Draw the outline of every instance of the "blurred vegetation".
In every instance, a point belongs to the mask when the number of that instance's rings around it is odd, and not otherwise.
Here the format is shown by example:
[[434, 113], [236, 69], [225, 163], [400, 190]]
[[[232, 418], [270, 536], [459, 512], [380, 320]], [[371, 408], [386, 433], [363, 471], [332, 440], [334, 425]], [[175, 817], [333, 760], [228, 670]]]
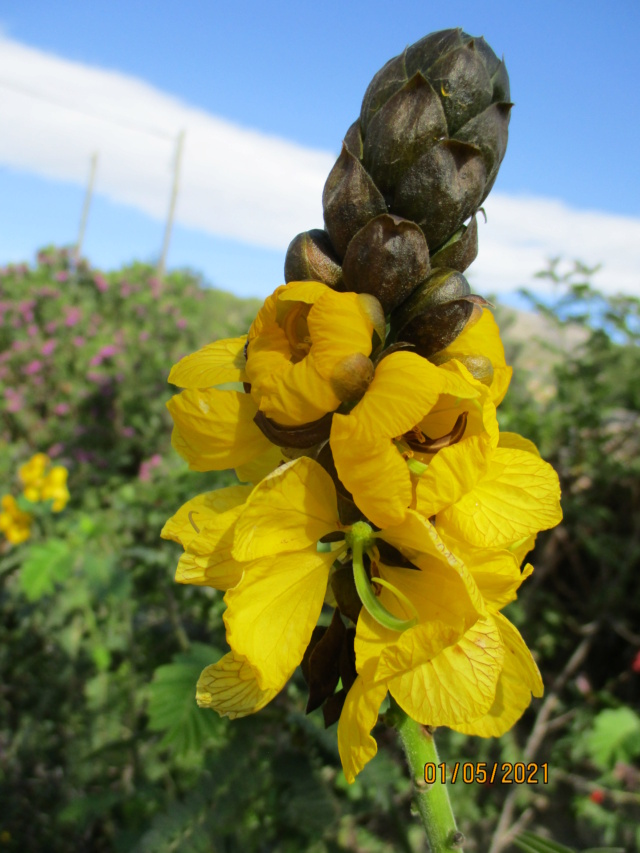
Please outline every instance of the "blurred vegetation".
[[[320, 713], [304, 716], [305, 686], [298, 672], [282, 695], [256, 716], [231, 723], [196, 707], [193, 694], [198, 673], [225, 651], [222, 594], [172, 582], [180, 548], [158, 538], [163, 522], [190, 496], [233, 481], [231, 474], [193, 474], [171, 449], [167, 375], [171, 364], [214, 338], [244, 333], [259, 305], [208, 288], [192, 273], [173, 273], [160, 283], [143, 264], [103, 275], [58, 248], [40, 251], [37, 263], [0, 270], [0, 475], [3, 491], [18, 495], [17, 467], [39, 450], [69, 469], [70, 502], [63, 513], [39, 515], [30, 540], [17, 546], [0, 544], [0, 851], [68, 853], [287, 851], [424, 851], [400, 749], [382, 723], [375, 732], [381, 750], [355, 783], [348, 787], [340, 769], [335, 729], [324, 730]], [[532, 559], [537, 570], [509, 611], [538, 657], [548, 690], [500, 741], [470, 738], [442, 730], [438, 737], [442, 761], [547, 762], [548, 785], [453, 784], [451, 792], [468, 851], [509, 850], [509, 831], [527, 829], [576, 847], [617, 845], [627, 850], [640, 849], [640, 599], [636, 593], [640, 550], [640, 300], [604, 297], [590, 288], [590, 271], [579, 265], [564, 275], [556, 262], [542, 275], [553, 280], [559, 297], [553, 304], [531, 301], [542, 332], [543, 368], [531, 359], [531, 340], [519, 333], [509, 337], [514, 315], [499, 311], [516, 377], [501, 412], [501, 426], [532, 438], [561, 475], [565, 521], [556, 531], [541, 537]], [[491, 842], [498, 823], [505, 843]]]

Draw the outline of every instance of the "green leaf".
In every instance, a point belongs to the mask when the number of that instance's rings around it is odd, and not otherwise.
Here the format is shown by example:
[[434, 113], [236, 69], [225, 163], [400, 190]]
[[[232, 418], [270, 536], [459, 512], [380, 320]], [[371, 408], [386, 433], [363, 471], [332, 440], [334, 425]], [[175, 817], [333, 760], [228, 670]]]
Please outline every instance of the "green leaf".
[[56, 584], [64, 582], [69, 576], [73, 568], [74, 555], [65, 541], [60, 539], [51, 539], [44, 543], [31, 546], [24, 561], [20, 575], [20, 585], [30, 603], [38, 600], [54, 591]]
[[586, 738], [586, 744], [589, 755], [595, 764], [604, 769], [614, 768], [616, 761], [628, 761], [640, 754], [640, 717], [629, 707], [623, 706], [617, 709], [607, 709], [598, 714], [595, 719], [593, 729]]
[[209, 709], [202, 709], [197, 706], [195, 698], [196, 683], [203, 669], [220, 658], [222, 654], [219, 650], [200, 643], [193, 643], [188, 651], [177, 654], [171, 663], [157, 668], [150, 686], [150, 696], [148, 709], [149, 719], [148, 726], [151, 730], [165, 733], [160, 745], [169, 747], [174, 751], [182, 754], [202, 751], [206, 744], [219, 741], [224, 731], [225, 723], [217, 714]]
[[575, 853], [574, 849], [540, 837], [528, 832], [523, 832], [514, 839], [515, 846], [526, 853]]

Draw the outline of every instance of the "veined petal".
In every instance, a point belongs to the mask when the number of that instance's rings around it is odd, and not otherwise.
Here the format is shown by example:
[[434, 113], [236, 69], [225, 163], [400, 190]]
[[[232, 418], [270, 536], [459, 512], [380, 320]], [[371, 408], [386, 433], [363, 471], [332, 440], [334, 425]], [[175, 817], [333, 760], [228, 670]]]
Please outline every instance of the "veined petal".
[[222, 470], [242, 465], [273, 447], [253, 421], [257, 409], [250, 395], [231, 391], [221, 391], [214, 388], [204, 389], [188, 389], [171, 398], [167, 404], [175, 425], [172, 437], [172, 446], [188, 461], [190, 469], [199, 471]]
[[455, 539], [447, 535], [446, 527], [441, 525], [439, 532], [442, 539], [450, 550], [462, 560], [469, 570], [484, 600], [492, 610], [499, 610], [517, 598], [518, 589], [526, 576], [519, 570], [520, 562], [515, 554], [508, 550], [484, 549], [470, 546], [468, 542]]
[[[397, 547], [403, 554], [420, 568], [424, 577], [435, 572], [439, 574], [438, 587], [454, 582], [452, 575], [456, 575], [463, 585], [455, 591], [451, 590], [451, 595], [456, 598], [465, 611], [470, 607], [474, 610], [477, 617], [485, 612], [482, 597], [473, 578], [463, 560], [449, 548], [439, 535], [435, 527], [418, 512], [409, 509], [404, 520], [400, 525], [380, 531], [379, 537]], [[426, 618], [439, 618], [436, 614]]]
[[336, 365], [344, 358], [354, 353], [360, 353], [368, 357], [371, 352], [373, 325], [364, 312], [357, 294], [353, 293], [339, 293], [328, 288], [315, 302], [308, 315], [308, 325], [312, 343], [311, 355], [319, 373], [326, 382], [330, 379]]
[[165, 524], [160, 534], [161, 538], [172, 540], [179, 543], [185, 548], [198, 534], [209, 519], [217, 515], [244, 503], [252, 491], [252, 486], [232, 486], [201, 494], [190, 500], [181, 507]]
[[257, 562], [250, 566], [237, 586], [227, 591], [225, 599], [228, 608], [224, 615], [228, 643], [236, 653], [245, 656], [255, 671], [260, 689], [279, 689], [300, 662], [308, 645], [322, 607], [331, 565], [335, 558], [335, 553], [309, 550], [292, 554], [283, 554]]
[[502, 671], [497, 687], [495, 699], [489, 711], [483, 716], [473, 721], [454, 724], [452, 728], [466, 734], [487, 737], [499, 737], [511, 728], [522, 715], [531, 702], [531, 693], [537, 696], [542, 695], [542, 683], [538, 669], [530, 653], [516, 629], [505, 618], [498, 614], [498, 624], [505, 647], [505, 658]]
[[[351, 415], [333, 414], [330, 442], [338, 475], [345, 487], [352, 495], [356, 504], [366, 517], [379, 527], [386, 527], [399, 523], [403, 518], [412, 499], [411, 477], [404, 458], [392, 442], [386, 438], [370, 433], [365, 426], [357, 423]], [[380, 489], [380, 483], [384, 483], [384, 489]]]
[[205, 388], [229, 382], [240, 382], [246, 379], [245, 372], [246, 362], [244, 351], [247, 335], [235, 338], [220, 340], [207, 345], [196, 352], [181, 359], [171, 370], [168, 381], [173, 384], [183, 388]]
[[442, 510], [460, 501], [462, 497], [473, 489], [482, 477], [487, 469], [491, 443], [483, 436], [473, 436], [439, 451], [430, 463], [428, 469], [419, 478], [416, 488], [416, 508], [422, 515], [429, 517], [436, 515]]
[[338, 725], [338, 746], [345, 776], [348, 782], [352, 783], [363, 768], [377, 753], [377, 743], [370, 733], [376, 723], [380, 707], [387, 693], [387, 687], [383, 684], [371, 684], [359, 676], [348, 692]]
[[317, 541], [328, 533], [340, 529], [335, 488], [329, 475], [318, 463], [308, 457], [300, 457], [279, 468], [262, 481], [254, 490], [236, 524], [234, 555], [238, 560], [251, 560], [284, 552], [300, 550], [311, 547], [315, 548]]
[[539, 531], [553, 527], [561, 521], [559, 477], [550, 465], [529, 452], [507, 448], [497, 448], [492, 454], [485, 475], [453, 505], [444, 510], [438, 518], [456, 538], [465, 540], [478, 547], [501, 548]]
[[475, 719], [487, 712], [493, 703], [504, 659], [504, 649], [498, 629], [493, 618], [489, 616], [477, 621], [456, 644], [448, 647], [430, 661], [408, 669], [388, 682], [389, 691], [406, 713], [419, 723], [432, 726], [449, 725]]
[[263, 690], [259, 687], [253, 670], [246, 660], [232, 651], [216, 663], [205, 668], [198, 681], [196, 691], [196, 700], [199, 706], [216, 710], [220, 716], [226, 716], [232, 719], [243, 717], [258, 711], [274, 698], [281, 688]]
[[231, 557], [231, 550], [229, 544], [221, 543], [218, 550], [208, 555], [195, 555], [187, 550], [180, 558], [176, 571], [175, 580], [179, 583], [194, 585], [207, 586], [224, 591], [236, 586], [240, 581], [244, 571], [248, 564], [238, 562]]

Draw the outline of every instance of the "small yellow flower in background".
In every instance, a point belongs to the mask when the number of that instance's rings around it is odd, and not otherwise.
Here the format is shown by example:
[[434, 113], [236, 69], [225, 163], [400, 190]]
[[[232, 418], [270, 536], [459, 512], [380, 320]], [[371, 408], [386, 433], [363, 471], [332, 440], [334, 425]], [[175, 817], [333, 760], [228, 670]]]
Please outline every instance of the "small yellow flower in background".
[[52, 507], [53, 512], [62, 512], [70, 497], [67, 487], [68, 470], [62, 466], [51, 466], [51, 461], [45, 453], [37, 453], [19, 468], [18, 475], [24, 487], [23, 493], [25, 498], [33, 503], [42, 501], [53, 500]]
[[40, 496], [41, 501], [45, 501], [53, 499], [52, 508], [52, 512], [59, 512], [63, 510], [69, 500], [70, 496], [67, 486], [68, 470], [62, 466], [54, 466], [48, 473], [44, 479], [41, 489]]
[[5, 536], [7, 540], [13, 544], [19, 544], [27, 540], [31, 534], [31, 526], [33, 519], [32, 515], [19, 509], [14, 497], [9, 494], [5, 494], [2, 498], [0, 502], [1, 509], [0, 514], [0, 530]]
[[45, 470], [50, 463], [49, 457], [43, 453], [37, 453], [19, 468], [18, 475], [24, 486], [24, 496], [29, 500], [35, 503], [40, 500], [40, 490], [43, 483]]

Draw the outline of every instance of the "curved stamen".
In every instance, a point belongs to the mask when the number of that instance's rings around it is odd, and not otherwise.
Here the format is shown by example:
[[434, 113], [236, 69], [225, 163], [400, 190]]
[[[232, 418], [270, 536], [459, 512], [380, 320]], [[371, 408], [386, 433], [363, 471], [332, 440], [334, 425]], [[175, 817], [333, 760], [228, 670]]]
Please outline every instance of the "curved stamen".
[[[371, 586], [363, 561], [364, 544], [366, 540], [362, 537], [356, 535], [352, 537], [351, 544], [354, 579], [358, 595], [367, 612], [382, 626], [398, 632], [402, 632], [416, 625], [418, 621], [417, 617], [407, 620], [400, 619], [388, 611], [380, 602]], [[379, 583], [382, 579], [377, 578], [375, 583]], [[399, 592], [393, 588], [393, 592]]]
[[375, 579], [375, 584], [378, 584], [390, 590], [407, 608], [411, 612], [416, 624], [419, 620], [419, 615], [415, 607], [408, 597], [403, 594], [399, 589], [389, 582], [377, 575]]

